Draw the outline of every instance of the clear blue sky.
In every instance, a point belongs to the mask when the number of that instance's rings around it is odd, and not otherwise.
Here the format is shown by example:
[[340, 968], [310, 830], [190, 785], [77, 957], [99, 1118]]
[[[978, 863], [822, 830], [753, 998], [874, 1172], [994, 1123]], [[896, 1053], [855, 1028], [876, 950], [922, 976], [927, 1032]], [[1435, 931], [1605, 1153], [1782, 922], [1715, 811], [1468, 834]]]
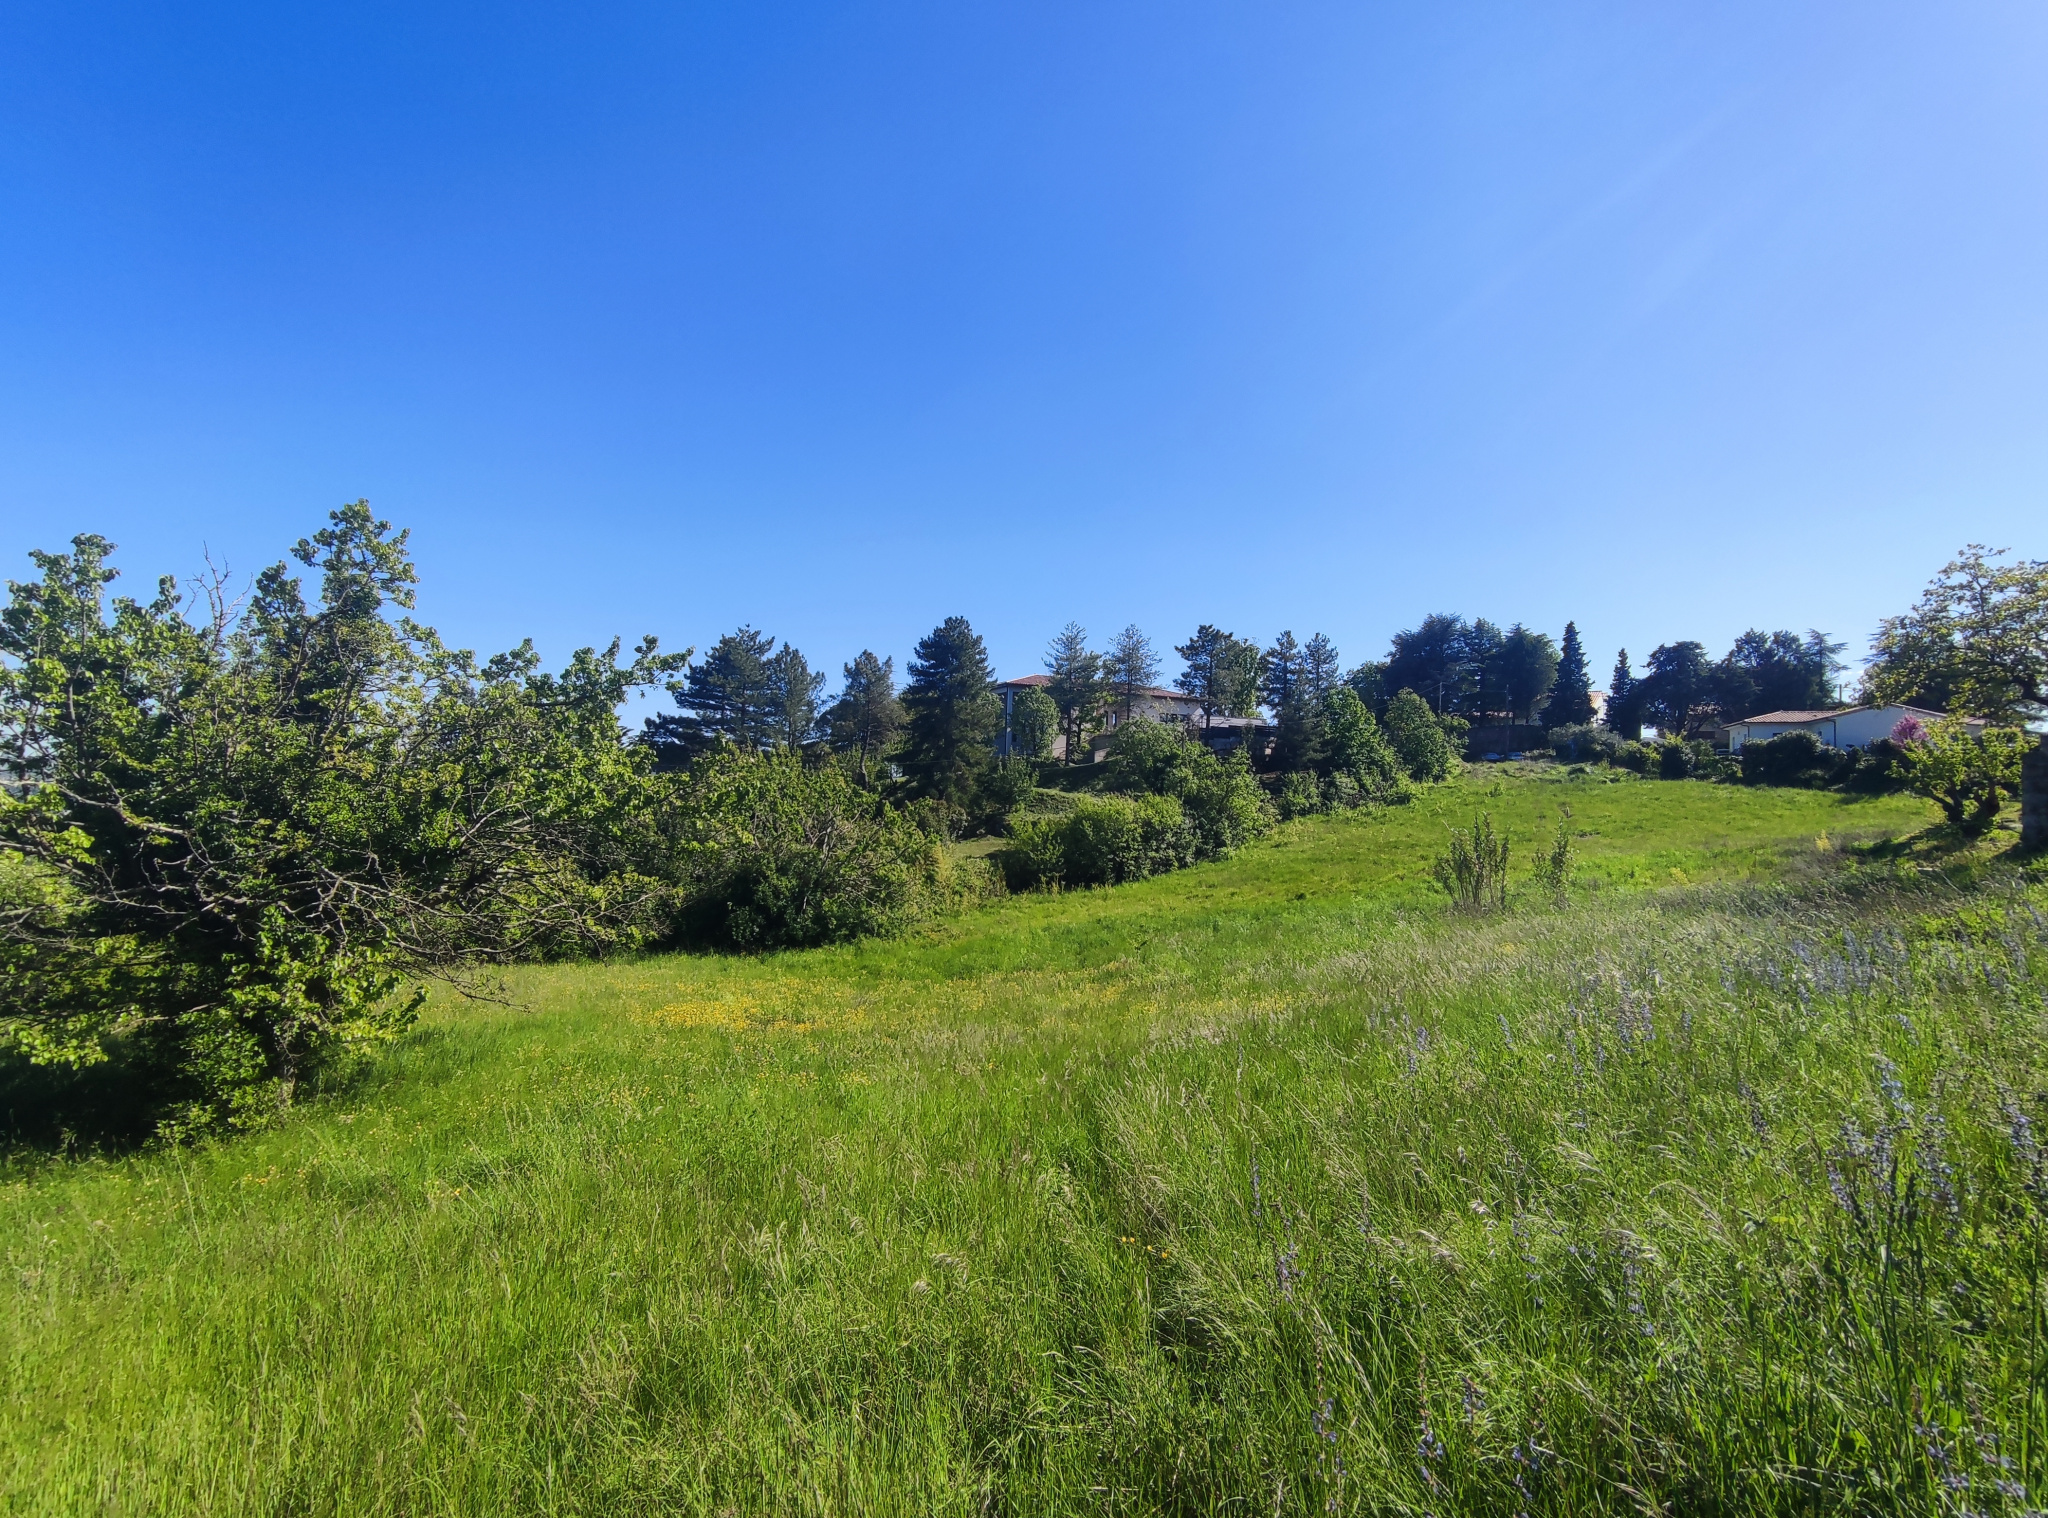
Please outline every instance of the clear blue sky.
[[1616, 649], [1698, 637], [1718, 653], [1744, 626], [1823, 626], [1856, 648], [1965, 540], [2048, 552], [2048, 7], [2027, 3], [1070, 4], [490, 5], [180, 5], [0, 3], [0, 550], [7, 575], [82, 529], [115, 538], [133, 590], [212, 554], [252, 571], [355, 496], [414, 529], [426, 618], [481, 652], [533, 635], [550, 659], [617, 634], [699, 645], [746, 619], [836, 667], [865, 644], [898, 656], [945, 614], [965, 612], [1012, 675], [1071, 617], [1101, 636], [1136, 620], [1166, 646], [1204, 620], [1250, 635], [1328, 630], [1351, 663], [1433, 609], [1584, 630], [1599, 678]]

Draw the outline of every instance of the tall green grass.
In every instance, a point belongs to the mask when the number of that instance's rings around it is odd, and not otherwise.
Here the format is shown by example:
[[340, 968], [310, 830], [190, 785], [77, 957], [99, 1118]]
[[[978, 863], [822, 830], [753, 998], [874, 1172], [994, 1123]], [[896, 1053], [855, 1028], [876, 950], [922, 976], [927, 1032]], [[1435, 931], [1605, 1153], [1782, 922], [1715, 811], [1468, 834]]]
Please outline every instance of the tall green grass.
[[[1886, 839], [1925, 824], [1918, 805], [1675, 784], [1585, 785], [1479, 780], [1411, 809], [1294, 826], [1235, 860], [1109, 892], [1013, 900], [915, 939], [751, 960], [672, 958], [519, 972], [496, 1004], [439, 1002], [428, 1027], [361, 1078], [273, 1132], [193, 1150], [99, 1157], [15, 1151], [0, 1202], [9, 1263], [0, 1477], [11, 1510], [58, 1513], [1218, 1512], [2028, 1512], [2048, 1485], [2042, 1369], [2043, 892], [2000, 864], [1945, 869]], [[1531, 890], [1504, 916], [1450, 914], [1426, 883], [1446, 828], [1484, 806], [1529, 852], [1570, 802], [1583, 874], [1566, 908]]]

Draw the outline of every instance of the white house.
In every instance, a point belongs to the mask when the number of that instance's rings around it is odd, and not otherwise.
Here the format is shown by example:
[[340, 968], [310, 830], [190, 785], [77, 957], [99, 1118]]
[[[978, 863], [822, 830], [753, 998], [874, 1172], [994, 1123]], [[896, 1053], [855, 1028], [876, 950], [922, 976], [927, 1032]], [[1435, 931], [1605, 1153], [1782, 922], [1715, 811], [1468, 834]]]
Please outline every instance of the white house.
[[[1863, 705], [1824, 710], [1785, 710], [1767, 713], [1727, 725], [1729, 752], [1739, 753], [1747, 741], [1765, 741], [1795, 730], [1811, 731], [1823, 745], [1840, 749], [1863, 748], [1878, 740], [1889, 737], [1901, 721], [1910, 716], [1926, 728], [1946, 719], [1943, 713], [1901, 704], [1877, 706]], [[1966, 728], [1974, 735], [1982, 732], [1986, 724], [1980, 719], [1966, 719]]]

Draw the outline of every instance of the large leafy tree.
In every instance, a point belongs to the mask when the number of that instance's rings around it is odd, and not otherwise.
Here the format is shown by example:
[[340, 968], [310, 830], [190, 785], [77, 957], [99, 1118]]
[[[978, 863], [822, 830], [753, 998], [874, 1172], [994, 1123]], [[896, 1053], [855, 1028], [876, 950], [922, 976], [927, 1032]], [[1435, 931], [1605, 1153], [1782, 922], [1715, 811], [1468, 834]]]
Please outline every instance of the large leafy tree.
[[1002, 721], [985, 644], [964, 617], [952, 616], [918, 643], [908, 669], [909, 679], [902, 698], [908, 716], [899, 760], [914, 794], [937, 798], [961, 808], [971, 803], [982, 773], [993, 760], [992, 743]]
[[2002, 562], [2009, 552], [1971, 543], [1934, 578], [1911, 611], [1883, 620], [1873, 643], [1873, 658], [1864, 676], [1869, 699], [1913, 703], [2015, 725], [2048, 715], [2048, 560]]
[[1752, 628], [1739, 636], [1715, 670], [1718, 704], [1728, 718], [1737, 719], [1775, 711], [1825, 709], [1838, 704], [1834, 682], [1842, 646], [1815, 630], [1803, 636], [1785, 629], [1768, 633]]
[[1120, 721], [1132, 721], [1137, 699], [1143, 692], [1156, 686], [1160, 676], [1159, 660], [1150, 639], [1133, 623], [1119, 633], [1103, 656], [1102, 672]]
[[1383, 724], [1385, 736], [1410, 778], [1427, 783], [1440, 781], [1452, 774], [1457, 764], [1457, 755], [1436, 714], [1432, 712], [1424, 698], [1412, 690], [1403, 689], [1389, 701]]
[[1459, 615], [1431, 614], [1418, 627], [1395, 633], [1389, 657], [1381, 669], [1381, 684], [1386, 691], [1414, 690], [1438, 713], [1456, 710], [1474, 683], [1472, 629]]
[[1666, 734], [1691, 738], [1715, 721], [1719, 713], [1714, 672], [1700, 643], [1688, 640], [1656, 647], [1649, 658], [1646, 673], [1635, 695], [1642, 711]]
[[719, 639], [671, 690], [681, 714], [661, 714], [646, 721], [643, 740], [654, 749], [663, 768], [680, 768], [723, 742], [752, 753], [773, 746], [784, 727], [786, 713], [774, 666], [774, 638], [744, 625]]
[[158, 1075], [166, 1129], [261, 1120], [341, 1053], [404, 1027], [418, 998], [406, 984], [475, 964], [640, 941], [657, 928], [665, 890], [658, 796], [644, 750], [626, 746], [614, 712], [629, 691], [667, 677], [682, 661], [645, 640], [628, 664], [586, 648], [558, 675], [543, 674], [529, 644], [479, 666], [409, 618], [415, 577], [405, 540], [357, 501], [292, 551], [319, 579], [317, 602], [283, 563], [261, 573], [239, 618], [217, 585], [193, 598], [167, 577], [149, 602], [107, 597], [112, 545], [93, 535], [74, 539], [70, 554], [35, 554], [39, 579], [12, 585], [0, 623], [0, 736], [14, 783], [0, 800], [0, 847], [33, 875], [31, 899], [0, 916], [0, 1036], [34, 1060], [86, 1065], [120, 1050]]
[[1103, 657], [1089, 648], [1086, 630], [1072, 620], [1054, 637], [1043, 660], [1050, 679], [1044, 689], [1060, 713], [1061, 729], [1066, 739], [1066, 758], [1069, 763], [1078, 762], [1084, 750], [1086, 738], [1101, 715], [1107, 693], [1103, 675]]
[[1588, 666], [1582, 642], [1574, 622], [1568, 622], [1564, 632], [1556, 674], [1542, 718], [1545, 727], [1590, 724], [1594, 715]]
[[863, 787], [873, 784], [873, 768], [903, 726], [904, 714], [896, 694], [893, 658], [881, 658], [865, 649], [854, 661], [843, 666], [844, 685], [840, 694], [824, 718], [833, 748], [853, 757]]

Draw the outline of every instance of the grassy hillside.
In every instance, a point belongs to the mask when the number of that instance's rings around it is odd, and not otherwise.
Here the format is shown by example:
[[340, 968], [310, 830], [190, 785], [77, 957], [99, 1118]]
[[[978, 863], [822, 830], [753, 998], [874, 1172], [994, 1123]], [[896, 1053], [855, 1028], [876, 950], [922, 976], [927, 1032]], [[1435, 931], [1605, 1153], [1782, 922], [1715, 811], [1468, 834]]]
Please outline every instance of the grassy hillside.
[[[1108, 892], [1016, 899], [913, 939], [751, 960], [676, 957], [519, 971], [496, 1004], [438, 1000], [424, 1028], [361, 1079], [270, 1133], [190, 1151], [89, 1159], [15, 1150], [0, 1205], [9, 1263], [0, 1479], [10, 1510], [59, 1513], [1158, 1512], [2025, 1511], [2046, 1462], [2037, 1281], [2045, 1179], [2026, 1147], [2044, 1061], [2042, 893], [1996, 868], [1944, 873], [1893, 840], [1929, 821], [1920, 804], [1676, 783], [1603, 784], [1488, 771], [1406, 809], [1295, 825], [1230, 861]], [[1582, 858], [1575, 900], [1476, 921], [1447, 913], [1425, 880], [1445, 827], [1484, 805], [1528, 846], [1569, 804]]]

